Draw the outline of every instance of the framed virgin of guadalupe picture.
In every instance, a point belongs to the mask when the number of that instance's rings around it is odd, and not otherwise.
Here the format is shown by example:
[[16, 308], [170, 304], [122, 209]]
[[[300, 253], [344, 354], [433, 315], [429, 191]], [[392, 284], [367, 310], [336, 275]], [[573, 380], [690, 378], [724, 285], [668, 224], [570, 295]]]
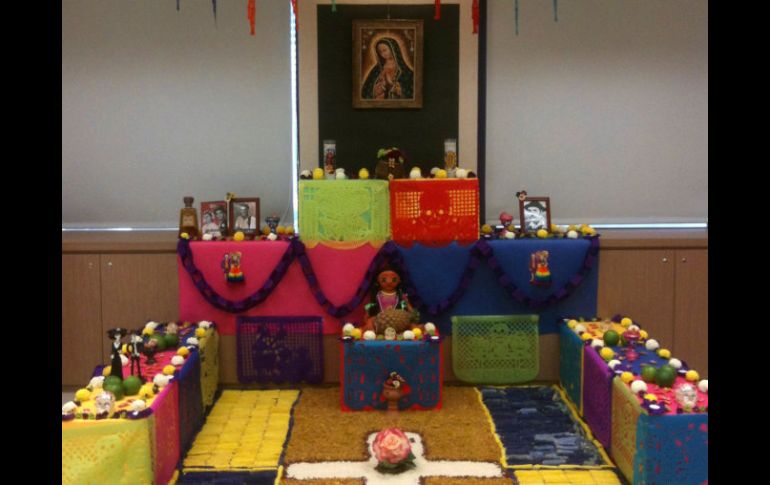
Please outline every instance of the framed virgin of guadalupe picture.
[[422, 82], [423, 42], [423, 20], [353, 20], [353, 78], [352, 96], [354, 108], [422, 108], [423, 103]]

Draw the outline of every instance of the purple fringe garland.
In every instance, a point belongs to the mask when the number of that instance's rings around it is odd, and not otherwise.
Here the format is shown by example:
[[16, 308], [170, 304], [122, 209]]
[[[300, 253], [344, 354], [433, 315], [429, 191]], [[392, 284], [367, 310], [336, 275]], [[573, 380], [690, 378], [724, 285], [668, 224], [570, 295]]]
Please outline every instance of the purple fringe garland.
[[333, 305], [324, 294], [306, 251], [305, 245], [298, 239], [291, 240], [287, 249], [263, 286], [243, 300], [232, 301], [218, 294], [205, 280], [199, 269], [195, 266], [189, 240], [180, 238], [176, 248], [181, 262], [204, 299], [217, 309], [236, 314], [245, 312], [266, 300], [285, 275], [294, 259], [298, 259], [303, 274], [317, 302], [330, 315], [336, 318], [343, 318], [357, 308], [367, 297], [377, 270], [387, 262], [400, 273], [411, 302], [420, 312], [434, 317], [454, 307], [464, 295], [470, 285], [476, 270], [483, 259], [493, 272], [497, 281], [514, 300], [533, 309], [542, 309], [564, 300], [579, 287], [598, 260], [599, 235], [588, 237], [590, 245], [580, 269], [563, 287], [556, 290], [545, 300], [533, 299], [520, 290], [505, 273], [494, 255], [492, 247], [484, 240], [477, 241], [471, 249], [468, 263], [461, 276], [459, 286], [446, 298], [434, 305], [427, 305], [420, 297], [410, 278], [408, 269], [396, 244], [390, 240], [380, 249], [371, 262], [355, 294], [350, 301], [340, 306]]

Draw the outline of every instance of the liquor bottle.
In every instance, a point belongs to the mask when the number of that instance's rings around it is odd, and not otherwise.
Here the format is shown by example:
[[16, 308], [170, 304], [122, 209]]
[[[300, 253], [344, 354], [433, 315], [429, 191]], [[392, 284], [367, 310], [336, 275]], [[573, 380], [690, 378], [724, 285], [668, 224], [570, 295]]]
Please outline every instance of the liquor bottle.
[[198, 237], [199, 233], [198, 224], [197, 211], [192, 205], [194, 201], [194, 197], [186, 196], [184, 199], [185, 207], [181, 209], [180, 214], [179, 234], [183, 233], [187, 233], [190, 239], [194, 239]]

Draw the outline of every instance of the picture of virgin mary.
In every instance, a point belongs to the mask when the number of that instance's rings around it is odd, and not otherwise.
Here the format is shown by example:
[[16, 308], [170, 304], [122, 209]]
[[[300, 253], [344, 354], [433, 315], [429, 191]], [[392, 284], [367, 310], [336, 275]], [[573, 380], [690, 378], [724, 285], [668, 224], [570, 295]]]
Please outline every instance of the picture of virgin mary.
[[422, 108], [422, 55], [423, 27], [422, 20], [353, 20], [354, 35], [353, 48], [353, 108]]
[[414, 72], [405, 61], [398, 42], [394, 38], [384, 37], [377, 41], [374, 47], [377, 58], [377, 62], [369, 72], [363, 85], [361, 95], [362, 99], [412, 99], [414, 94]]

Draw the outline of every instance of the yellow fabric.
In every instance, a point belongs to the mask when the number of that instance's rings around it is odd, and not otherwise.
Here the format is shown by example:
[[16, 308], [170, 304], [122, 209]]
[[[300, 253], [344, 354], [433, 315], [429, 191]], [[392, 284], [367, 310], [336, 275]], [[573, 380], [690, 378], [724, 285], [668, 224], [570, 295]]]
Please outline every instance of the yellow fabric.
[[92, 484], [96, 485], [117, 484], [133, 485], [152, 484], [154, 478], [151, 457], [151, 431], [154, 425], [154, 416], [149, 418], [136, 420], [110, 419], [95, 421], [74, 420], [62, 424], [62, 484], [85, 485]]
[[586, 328], [586, 333], [590, 334], [594, 338], [599, 339], [603, 338], [603, 335], [606, 330], [613, 330], [621, 336], [627, 329], [618, 323], [612, 322], [607, 327], [608, 323], [597, 321], [595, 322], [578, 322]]
[[200, 360], [201, 370], [200, 374], [201, 384], [201, 391], [204, 408], [213, 404], [219, 381], [219, 334], [213, 328], [209, 328], [205, 338], [200, 340]]
[[225, 390], [212, 409], [202, 429], [197, 436], [183, 464], [183, 471], [242, 470], [256, 471], [277, 469], [288, 431], [292, 407], [299, 396], [299, 391], [291, 390], [247, 391]]
[[617, 377], [613, 379], [612, 390], [611, 447], [616, 464], [622, 473], [629, 481], [633, 481], [634, 473], [634, 457], [636, 453], [636, 436], [638, 419], [643, 411], [638, 401], [626, 384]]
[[606, 470], [516, 470], [514, 474], [520, 485], [617, 485], [621, 484], [618, 478], [613, 472]]

